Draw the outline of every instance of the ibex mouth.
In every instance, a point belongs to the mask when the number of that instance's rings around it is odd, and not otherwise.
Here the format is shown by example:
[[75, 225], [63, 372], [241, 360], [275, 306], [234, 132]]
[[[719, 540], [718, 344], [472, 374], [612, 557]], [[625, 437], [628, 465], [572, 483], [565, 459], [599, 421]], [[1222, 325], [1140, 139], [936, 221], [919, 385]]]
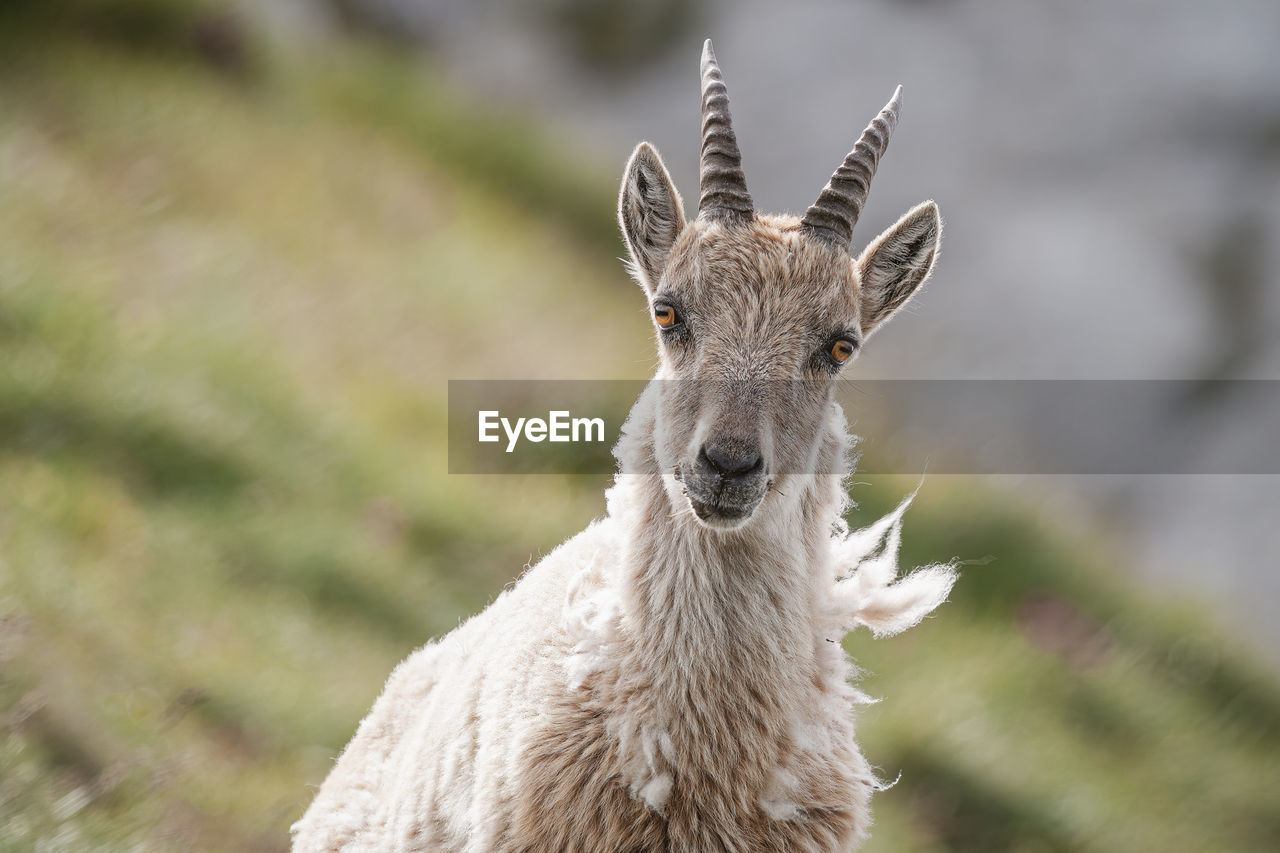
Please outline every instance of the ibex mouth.
[[709, 526], [732, 529], [742, 526], [751, 517], [759, 503], [759, 500], [743, 505], [727, 505], [717, 502], [706, 503], [689, 496], [688, 499], [696, 517], [703, 523]]
[[698, 521], [707, 526], [722, 529], [736, 529], [746, 524], [760, 504], [768, 490], [768, 479], [761, 473], [755, 472], [749, 477], [728, 480], [714, 475], [709, 476], [702, 465], [677, 466], [676, 477], [684, 484], [683, 492]]

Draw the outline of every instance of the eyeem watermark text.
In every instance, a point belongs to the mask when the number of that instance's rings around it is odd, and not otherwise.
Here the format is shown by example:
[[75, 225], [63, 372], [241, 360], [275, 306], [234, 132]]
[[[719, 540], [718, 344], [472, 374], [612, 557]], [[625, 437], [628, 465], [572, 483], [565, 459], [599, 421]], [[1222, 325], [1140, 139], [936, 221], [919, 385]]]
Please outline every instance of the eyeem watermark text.
[[605, 425], [602, 418], [573, 417], [568, 410], [554, 410], [549, 412], [547, 419], [537, 418], [517, 418], [514, 424], [497, 410], [480, 410], [478, 414], [478, 442], [500, 442], [499, 428], [505, 434], [507, 441], [505, 452], [512, 453], [521, 438], [537, 443], [544, 441], [557, 442], [604, 442]]
[[[1174, 475], [1191, 474], [1280, 476], [1280, 380], [863, 380], [837, 384], [834, 396], [861, 437], [858, 471], [870, 474], [913, 474], [1120, 475]], [[449, 380], [448, 471], [455, 474], [607, 474], [616, 471], [619, 462], [610, 454], [632, 407], [649, 383], [641, 380]], [[783, 379], [775, 386], [761, 386], [761, 392], [776, 400], [794, 399], [800, 392]], [[776, 469], [773, 474], [813, 472]]]

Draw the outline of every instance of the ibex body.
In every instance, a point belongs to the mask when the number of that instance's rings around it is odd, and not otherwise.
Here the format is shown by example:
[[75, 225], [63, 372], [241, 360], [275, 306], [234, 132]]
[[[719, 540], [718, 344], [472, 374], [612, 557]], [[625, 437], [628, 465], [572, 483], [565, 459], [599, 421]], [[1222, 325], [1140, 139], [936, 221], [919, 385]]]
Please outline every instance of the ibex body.
[[835, 379], [868, 337], [928, 277], [936, 257], [941, 223], [931, 201], [912, 210], [855, 259], [848, 243], [879, 158], [897, 121], [898, 94], [876, 119], [804, 217], [757, 215], [746, 187], [723, 84], [709, 41], [703, 55], [703, 142], [699, 215], [691, 222], [656, 151], [642, 143], [626, 168], [618, 210], [633, 270], [653, 309], [661, 355], [658, 373], [634, 409], [615, 452], [622, 467], [608, 495], [608, 514], [546, 557], [485, 611], [401, 664], [295, 831], [295, 850], [636, 851], [852, 850], [869, 829], [868, 799], [878, 783], [854, 742], [850, 706], [861, 699], [839, 640], [859, 623], [883, 635], [910, 627], [945, 599], [955, 577], [949, 567], [928, 567], [896, 581], [898, 527], [904, 506], [872, 527], [850, 534], [842, 523], [849, 437], [833, 392]]

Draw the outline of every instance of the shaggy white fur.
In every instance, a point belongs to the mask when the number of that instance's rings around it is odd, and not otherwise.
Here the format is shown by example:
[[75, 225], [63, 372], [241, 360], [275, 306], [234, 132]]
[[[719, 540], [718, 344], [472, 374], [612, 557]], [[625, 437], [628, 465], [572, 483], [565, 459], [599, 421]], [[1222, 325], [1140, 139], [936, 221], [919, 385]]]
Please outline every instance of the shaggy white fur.
[[[423, 647], [397, 668], [306, 815], [292, 828], [297, 851], [528, 850], [512, 839], [511, 805], [527, 795], [525, 757], [548, 734], [543, 711], [561, 695], [588, 697], [622, 667], [634, 667], [638, 610], [629, 599], [635, 568], [628, 557], [653, 492], [657, 475], [621, 474], [607, 494], [608, 514], [550, 553], [486, 609], [437, 642]], [[772, 821], [794, 821], [804, 816], [806, 775], [827, 756], [845, 751], [865, 792], [881, 787], [853, 745], [850, 706], [871, 701], [850, 683], [857, 671], [837, 643], [847, 630], [862, 624], [881, 637], [913, 626], [945, 599], [956, 577], [952, 566], [930, 566], [898, 579], [896, 563], [903, 516], [915, 493], [871, 526], [850, 532], [839, 517], [845, 505], [839, 477], [814, 477], [811, 491], [827, 503], [829, 529], [810, 575], [815, 581], [810, 641], [802, 642], [822, 688], [790, 706], [776, 733], [789, 746], [765, 773], [755, 802]], [[620, 782], [653, 813], [662, 814], [676, 781], [700, 756], [680, 753], [673, 739], [682, 712], [652, 696], [631, 695], [602, 721]], [[619, 456], [643, 452], [642, 428], [620, 444]], [[705, 640], [701, 655], [721, 655], [715, 640]], [[843, 418], [833, 406], [833, 433], [842, 433]], [[785, 627], [766, 616], [768, 633], [785, 633]], [[751, 636], [726, 640], [751, 644]]]

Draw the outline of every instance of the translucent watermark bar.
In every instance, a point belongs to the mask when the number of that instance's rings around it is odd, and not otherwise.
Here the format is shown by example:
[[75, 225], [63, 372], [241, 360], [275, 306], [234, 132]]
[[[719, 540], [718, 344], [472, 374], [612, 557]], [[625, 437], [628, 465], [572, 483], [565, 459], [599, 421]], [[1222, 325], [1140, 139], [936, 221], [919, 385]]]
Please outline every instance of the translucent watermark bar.
[[[858, 470], [870, 474], [1012, 474], [1018, 475], [1165, 474], [1280, 475], [1280, 380], [865, 380], [836, 383], [834, 395], [858, 440]], [[448, 466], [452, 474], [610, 473], [618, 467], [611, 451], [632, 408], [650, 382], [642, 380], [450, 380], [448, 407]], [[809, 401], [823, 392], [818, 382], [671, 380], [656, 388], [660, 401], [676, 401], [713, 420], [721, 410], [738, 406], [735, 423], [762, 431], [776, 430], [812, 415]]]

